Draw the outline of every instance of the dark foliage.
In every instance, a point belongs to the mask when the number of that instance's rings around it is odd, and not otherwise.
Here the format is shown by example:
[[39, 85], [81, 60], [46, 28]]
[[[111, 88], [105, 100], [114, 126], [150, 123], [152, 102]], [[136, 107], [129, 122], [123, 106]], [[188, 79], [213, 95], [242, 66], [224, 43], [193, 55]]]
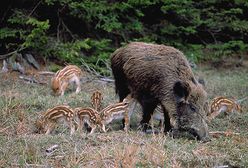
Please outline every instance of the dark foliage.
[[32, 52], [40, 56], [51, 59], [55, 59], [65, 62], [70, 62], [76, 64], [86, 64], [90, 67], [95, 69], [103, 75], [109, 75], [108, 63], [110, 54], [117, 48], [126, 43], [132, 41], [139, 41], [159, 43], [173, 46], [182, 50], [188, 57], [194, 61], [216, 59], [232, 55], [239, 55], [247, 51], [248, 37], [248, 2], [244, 0], [224, 0], [198, 1], [190, 0], [186, 1], [176, 0], [146, 0], [142, 1], [134, 0], [125, 1], [107, 0], [98, 1], [92, 0], [76, 1], [78, 0], [19, 0], [17, 1], [8, 1], [2, 2], [0, 37], [0, 52], [3, 54], [16, 50], [20, 50], [20, 52]]

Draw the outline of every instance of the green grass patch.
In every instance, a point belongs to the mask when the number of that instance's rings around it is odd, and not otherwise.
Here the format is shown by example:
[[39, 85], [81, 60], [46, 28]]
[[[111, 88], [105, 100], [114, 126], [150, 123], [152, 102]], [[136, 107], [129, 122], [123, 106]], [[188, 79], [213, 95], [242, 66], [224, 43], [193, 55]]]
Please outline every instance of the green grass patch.
[[[212, 141], [204, 144], [197, 141], [184, 139], [172, 139], [171, 137], [161, 134], [156, 135], [150, 134], [145, 134], [137, 130], [137, 125], [140, 121], [141, 117], [139, 112], [135, 113], [131, 120], [132, 128], [130, 132], [126, 133], [120, 129], [120, 121], [107, 126], [111, 128], [108, 133], [101, 133], [98, 131], [90, 137], [85, 131], [81, 136], [77, 133], [70, 137], [68, 128], [64, 126], [57, 128], [52, 135], [43, 135], [35, 133], [34, 122], [42, 112], [56, 105], [63, 104], [67, 104], [73, 107], [87, 107], [91, 106], [90, 97], [93, 91], [97, 89], [102, 91], [104, 96], [103, 105], [104, 107], [111, 103], [117, 102], [118, 99], [114, 92], [114, 85], [94, 81], [82, 84], [82, 91], [76, 96], [72, 86], [63, 97], [55, 97], [51, 95], [51, 90], [49, 85], [28, 84], [19, 79], [6, 78], [0, 81], [0, 112], [1, 116], [0, 121], [0, 167], [34, 167], [38, 166], [45, 167], [150, 167], [210, 167], [226, 165], [240, 167], [246, 167], [248, 164], [248, 130], [247, 126], [248, 122], [248, 101], [242, 102], [243, 113], [235, 113], [228, 115], [220, 115], [209, 124], [210, 131], [225, 131], [230, 130], [240, 134], [227, 137], [212, 138]], [[247, 69], [218, 70], [207, 67], [195, 70], [197, 76], [203, 77], [206, 82], [206, 89], [209, 95], [209, 99], [219, 96], [223, 96], [241, 98], [248, 96], [248, 82]], [[25, 125], [28, 129], [29, 133], [25, 135], [16, 135], [16, 131], [22, 114], [24, 115]], [[60, 146], [50, 154], [46, 154], [46, 149], [56, 144]], [[136, 111], [141, 111], [138, 107]], [[0, 78], [3, 78], [2, 73]]]

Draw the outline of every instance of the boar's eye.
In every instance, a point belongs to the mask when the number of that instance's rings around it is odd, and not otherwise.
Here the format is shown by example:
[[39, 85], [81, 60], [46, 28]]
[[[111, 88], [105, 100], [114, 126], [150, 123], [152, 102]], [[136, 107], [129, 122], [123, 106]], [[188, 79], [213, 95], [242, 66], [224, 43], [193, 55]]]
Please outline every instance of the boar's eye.
[[189, 106], [191, 111], [194, 112], [196, 112], [196, 107], [194, 105], [190, 104]]

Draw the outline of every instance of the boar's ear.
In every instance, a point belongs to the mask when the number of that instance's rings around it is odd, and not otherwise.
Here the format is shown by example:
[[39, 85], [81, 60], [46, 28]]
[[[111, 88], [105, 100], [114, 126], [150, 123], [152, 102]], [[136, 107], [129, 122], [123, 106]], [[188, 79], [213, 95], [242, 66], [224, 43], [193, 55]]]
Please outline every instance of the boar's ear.
[[188, 83], [186, 82], [181, 81], [177, 81], [177, 83], [176, 81], [173, 87], [173, 91], [177, 102], [187, 101], [189, 94], [191, 90], [191, 89]]

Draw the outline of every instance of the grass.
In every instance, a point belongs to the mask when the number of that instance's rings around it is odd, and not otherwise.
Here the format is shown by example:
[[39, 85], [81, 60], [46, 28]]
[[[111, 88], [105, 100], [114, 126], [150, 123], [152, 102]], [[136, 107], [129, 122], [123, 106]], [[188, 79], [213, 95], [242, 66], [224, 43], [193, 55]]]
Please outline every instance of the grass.
[[[126, 133], [120, 130], [120, 122], [113, 123], [109, 132], [105, 133], [98, 132], [91, 136], [84, 133], [83, 135], [75, 134], [70, 137], [69, 132], [66, 127], [60, 127], [51, 135], [46, 135], [36, 134], [34, 123], [40, 114], [47, 109], [60, 104], [67, 104], [72, 107], [85, 106], [91, 106], [90, 101], [90, 97], [93, 91], [97, 89], [101, 90], [104, 96], [103, 105], [119, 101], [115, 95], [113, 84], [109, 84], [97, 82], [90, 82], [82, 84], [82, 92], [77, 95], [73, 94], [73, 90], [68, 91], [64, 97], [52, 97], [49, 85], [28, 84], [17, 78], [17, 74], [14, 72], [10, 74], [0, 74], [0, 112], [1, 116], [0, 121], [0, 167], [108, 167], [171, 167], [175, 168], [184, 167], [211, 167], [227, 165], [237, 167], [246, 167], [248, 164], [248, 101], [244, 101], [242, 105], [244, 113], [239, 114], [235, 113], [227, 116], [222, 115], [212, 121], [209, 125], [210, 131], [225, 131], [230, 130], [241, 134], [226, 137], [212, 138], [212, 141], [207, 143], [201, 143], [197, 141], [184, 139], [174, 139], [168, 136], [161, 134], [154, 135], [150, 134], [145, 134], [134, 128], [140, 120], [140, 115], [137, 111], [132, 119], [133, 128], [130, 132]], [[194, 71], [196, 75], [205, 78], [206, 84], [206, 88], [209, 94], [209, 98], [222, 95], [239, 99], [248, 96], [248, 68], [239, 68], [228, 70], [218, 70], [207, 67], [203, 67]], [[56, 144], [60, 146], [50, 154], [46, 154], [46, 149]]]

